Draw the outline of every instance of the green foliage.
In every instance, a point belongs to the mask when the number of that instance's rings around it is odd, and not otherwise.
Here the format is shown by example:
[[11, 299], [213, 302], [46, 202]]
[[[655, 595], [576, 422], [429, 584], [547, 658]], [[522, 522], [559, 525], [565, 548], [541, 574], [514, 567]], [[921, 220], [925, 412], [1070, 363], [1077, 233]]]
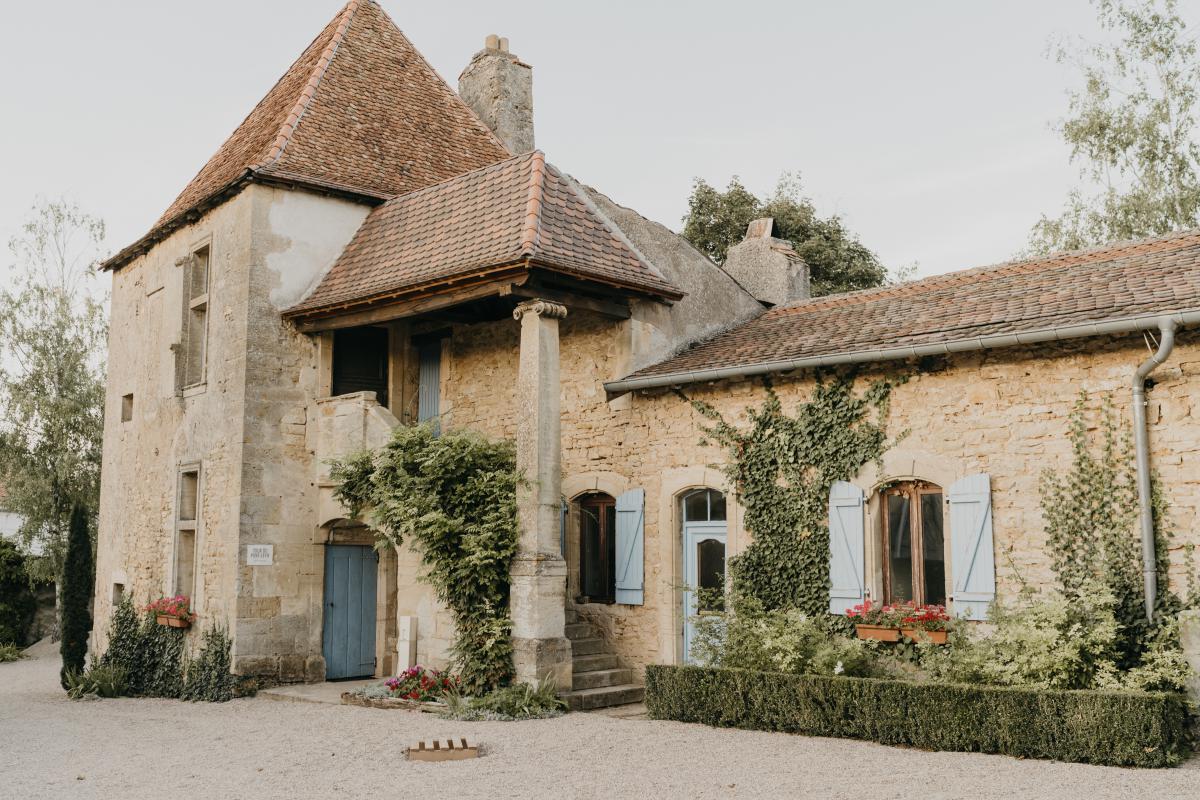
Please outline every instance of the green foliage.
[[93, 266], [104, 236], [104, 224], [67, 203], [40, 203], [19, 236], [10, 241], [16, 274], [0, 283], [0, 363], [0, 483], [7, 491], [6, 507], [24, 520], [18, 533], [23, 547], [45, 553], [44, 557], [27, 559], [26, 567], [38, 581], [58, 580], [63, 568], [71, 509], [78, 504], [94, 519], [98, 509], [104, 386], [105, 305], [94, 279]]
[[1068, 116], [1059, 123], [1059, 131], [1071, 150], [1071, 161], [1080, 163], [1086, 187], [1072, 192], [1060, 217], [1043, 217], [1031, 231], [1030, 252], [1042, 253], [1158, 234], [1200, 225], [1200, 121], [1197, 117], [1200, 65], [1196, 40], [1189, 32], [1175, 0], [1093, 0], [1101, 27], [1113, 40], [1079, 49], [1062, 45], [1054, 51], [1058, 61], [1076, 63], [1082, 72], [1083, 88], [1071, 93]]
[[107, 649], [99, 661], [100, 665], [118, 667], [124, 670], [128, 678], [128, 693], [135, 696], [178, 698], [183, 696], [185, 679], [184, 630], [158, 625], [152, 614], [139, 615], [130, 598], [126, 597], [113, 611], [110, 621]]
[[693, 406], [713, 424], [704, 432], [729, 452], [728, 475], [746, 511], [745, 524], [753, 539], [750, 545], [730, 562], [735, 596], [756, 600], [764, 610], [795, 608], [812, 617], [824, 616], [829, 605], [829, 540], [827, 505], [832, 483], [852, 478], [866, 463], [879, 459], [890, 445], [884, 428], [891, 391], [899, 380], [874, 381], [862, 395], [854, 393], [854, 376], [839, 376], [828, 379], [819, 377], [808, 400], [800, 404], [794, 417], [785, 414], [778, 396], [768, 383], [767, 396], [761, 410], [748, 409], [749, 426], [742, 430], [724, 420], [717, 411], [705, 403], [693, 402]]
[[[1111, 402], [1106, 396], [1097, 420], [1089, 414], [1086, 395], [1081, 393], [1069, 418], [1069, 437], [1074, 458], [1070, 470], [1060, 475], [1048, 470], [1042, 475], [1041, 504], [1046, 524], [1047, 548], [1065, 597], [1075, 600], [1098, 583], [1116, 599], [1113, 612], [1120, 627], [1116, 644], [1121, 664], [1126, 667], [1136, 664], [1147, 628], [1144, 609], [1144, 589], [1141, 576], [1137, 524], [1139, 506], [1132, 443], [1129, 433], [1120, 430]], [[1096, 430], [1100, 442], [1093, 442], [1092, 429]]]
[[9, 643], [0, 643], [0, 663], [12, 662], [26, 658], [20, 647], [15, 644]]
[[234, 696], [234, 678], [232, 671], [231, 651], [232, 641], [223, 625], [218, 624], [206, 628], [198, 657], [187, 661], [182, 695], [183, 699], [192, 701], [225, 702]]
[[542, 681], [536, 686], [517, 684], [496, 689], [479, 697], [469, 697], [453, 691], [445, 697], [447, 710], [443, 716], [461, 721], [512, 721], [553, 717], [565, 713], [567, 707], [565, 702], [557, 696], [557, 688], [552, 682]]
[[1018, 757], [1125, 766], [1160, 767], [1181, 763], [1192, 751], [1187, 701], [1181, 694], [1056, 690], [914, 683], [905, 681], [787, 674], [742, 670], [652, 665], [646, 669], [646, 703], [651, 718], [701, 723], [716, 726], [853, 738], [933, 750], [1002, 753]]
[[519, 482], [512, 443], [493, 442], [473, 432], [453, 431], [437, 436], [429, 425], [396, 428], [391, 441], [377, 452], [359, 454], [331, 465], [331, 477], [339, 484], [335, 493], [354, 516], [362, 516], [382, 536], [376, 546], [397, 546], [409, 538], [421, 554], [424, 579], [453, 614], [457, 634], [452, 650], [455, 667], [467, 692], [479, 694], [507, 683], [513, 675], [509, 612], [509, 566], [517, 547], [516, 489]]
[[798, 674], [865, 676], [879, 675], [879, 669], [872, 646], [856, 638], [851, 638], [831, 629], [829, 615], [811, 617], [796, 609], [764, 611], [755, 599], [741, 599], [732, 603], [737, 612], [701, 615], [694, 620], [695, 631], [690, 655], [698, 662], [709, 666], [760, 670]]
[[123, 668], [115, 665], [103, 665], [94, 663], [86, 671], [71, 671], [65, 674], [64, 679], [68, 697], [75, 700], [82, 699], [86, 697], [113, 698], [128, 694], [128, 676]]
[[90, 605], [94, 587], [94, 569], [92, 547], [87, 512], [81, 507], [76, 505], [71, 514], [70, 527], [61, 585], [62, 620], [60, 649], [62, 657], [62, 684], [66, 688], [66, 673], [83, 671], [87, 651], [88, 637], [92, 628]]
[[24, 558], [13, 542], [0, 536], [0, 643], [8, 643], [19, 647], [27, 644], [28, 632], [36, 610], [36, 600], [31, 588]]
[[743, 240], [749, 221], [764, 217], [774, 217], [778, 238], [788, 240], [809, 266], [813, 296], [880, 286], [888, 276], [875, 254], [859, 242], [838, 216], [820, 218], [811, 200], [802, 195], [798, 177], [784, 173], [773, 194], [765, 201], [759, 199], [744, 187], [737, 177], [732, 178], [723, 193], [699, 178], [695, 180], [689, 202], [689, 212], [684, 218], [683, 237], [718, 264], [724, 263], [728, 249]]

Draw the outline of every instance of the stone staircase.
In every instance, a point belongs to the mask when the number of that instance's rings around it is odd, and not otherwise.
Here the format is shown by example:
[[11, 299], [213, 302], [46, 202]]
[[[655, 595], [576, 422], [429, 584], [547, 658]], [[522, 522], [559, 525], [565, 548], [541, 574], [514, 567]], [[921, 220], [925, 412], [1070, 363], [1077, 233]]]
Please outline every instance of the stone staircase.
[[631, 669], [621, 667], [616, 656], [591, 623], [580, 621], [574, 609], [567, 609], [566, 637], [572, 642], [573, 656], [573, 690], [563, 693], [562, 697], [574, 712], [643, 702], [644, 687], [633, 682]]

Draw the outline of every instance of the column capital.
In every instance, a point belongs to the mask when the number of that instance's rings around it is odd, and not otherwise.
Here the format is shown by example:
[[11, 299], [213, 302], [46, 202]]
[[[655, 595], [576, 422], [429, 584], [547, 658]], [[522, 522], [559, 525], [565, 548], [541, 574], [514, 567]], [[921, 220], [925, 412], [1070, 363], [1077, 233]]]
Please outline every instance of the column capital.
[[513, 312], [514, 319], [519, 321], [527, 313], [539, 316], [561, 319], [567, 317], [567, 309], [565, 305], [542, 299], [532, 299], [518, 303]]

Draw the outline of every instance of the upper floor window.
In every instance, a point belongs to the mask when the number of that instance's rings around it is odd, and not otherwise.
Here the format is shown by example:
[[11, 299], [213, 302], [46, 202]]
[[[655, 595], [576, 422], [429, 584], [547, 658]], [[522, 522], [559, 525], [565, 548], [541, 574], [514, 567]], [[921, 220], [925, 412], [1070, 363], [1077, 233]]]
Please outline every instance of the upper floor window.
[[200, 495], [200, 470], [198, 466], [190, 466], [182, 469], [179, 473], [179, 481], [177, 493], [176, 531], [174, 561], [174, 577], [173, 594], [194, 598], [196, 571], [196, 549], [201, 500]]
[[180, 388], [184, 389], [205, 383], [209, 277], [210, 269], [210, 247], [206, 245], [199, 248], [183, 261], [183, 328], [181, 338], [181, 351], [177, 362]]
[[332, 396], [365, 391], [374, 391], [378, 404], [387, 407], [389, 403], [389, 331], [383, 327], [358, 327], [335, 330], [334, 335], [332, 378]]
[[942, 488], [930, 483], [916, 481], [897, 484], [882, 492], [883, 571], [885, 603], [914, 601], [919, 604], [946, 604], [946, 569]]

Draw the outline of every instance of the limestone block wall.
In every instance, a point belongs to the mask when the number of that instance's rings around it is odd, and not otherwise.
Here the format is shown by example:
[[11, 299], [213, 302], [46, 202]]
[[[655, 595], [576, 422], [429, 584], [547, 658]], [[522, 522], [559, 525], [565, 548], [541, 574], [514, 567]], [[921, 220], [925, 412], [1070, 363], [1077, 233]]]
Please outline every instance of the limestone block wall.
[[[197, 223], [179, 230], [113, 275], [96, 582], [94, 645], [102, 651], [117, 585], [139, 605], [172, 591], [179, 466], [198, 463], [201, 467], [194, 606], [203, 623], [232, 620], [237, 557], [246, 345], [246, 311], [251, 242], [250, 197], [243, 194], [215, 209]], [[183, 269], [175, 262], [206, 243], [211, 249], [205, 384], [177, 394], [173, 345], [180, 343], [183, 320]], [[132, 420], [122, 422], [122, 397], [133, 394]]]
[[[921, 364], [896, 364], [862, 375], [862, 382], [883, 374], [907, 374], [911, 379], [894, 391], [888, 428], [891, 433], [909, 432], [884, 458], [882, 472], [869, 465], [855, 480], [867, 490], [899, 478], [923, 478], [945, 485], [970, 473], [991, 474], [998, 593], [1011, 596], [1024, 580], [1038, 587], [1052, 584], [1038, 495], [1039, 478], [1044, 469], [1066, 469], [1071, 461], [1066, 420], [1080, 392], [1087, 391], [1095, 404], [1107, 393], [1128, 426], [1130, 375], [1148, 351], [1139, 337], [1124, 337], [967, 354]], [[624, 659], [635, 666], [681, 658], [681, 561], [679, 495], [692, 487], [707, 486], [729, 491], [720, 468], [726, 456], [717, 446], [701, 443], [704, 420], [674, 393], [639, 394], [624, 402], [606, 402], [601, 382], [623, 354], [614, 331], [621, 324], [575, 312], [562, 322], [563, 486], [569, 498], [596, 488], [611, 494], [638, 486], [646, 490], [645, 605], [588, 605], [580, 611], [604, 629]], [[1152, 459], [1170, 502], [1174, 586], [1184, 588], [1183, 546], [1188, 542], [1200, 543], [1200, 476], [1195, 467], [1200, 444], [1200, 420], [1192, 410], [1200, 396], [1200, 335], [1185, 330], [1169, 364], [1156, 373], [1150, 403]], [[443, 386], [450, 425], [477, 429], [496, 436], [512, 436], [517, 412], [511, 393], [516, 371], [515, 325], [505, 322], [456, 328], [447, 346], [448, 367]], [[742, 380], [686, 388], [687, 395], [709, 402], [731, 420], [746, 422], [745, 408], [759, 406], [765, 397], [760, 381]], [[777, 377], [774, 384], [786, 407], [792, 408], [812, 391], [812, 375]], [[736, 554], [749, 542], [735, 498], [730, 498], [729, 553]], [[878, 564], [869, 560], [868, 574], [878, 584]], [[869, 524], [879, 524], [874, 505]], [[569, 545], [568, 560], [578, 558]]]

